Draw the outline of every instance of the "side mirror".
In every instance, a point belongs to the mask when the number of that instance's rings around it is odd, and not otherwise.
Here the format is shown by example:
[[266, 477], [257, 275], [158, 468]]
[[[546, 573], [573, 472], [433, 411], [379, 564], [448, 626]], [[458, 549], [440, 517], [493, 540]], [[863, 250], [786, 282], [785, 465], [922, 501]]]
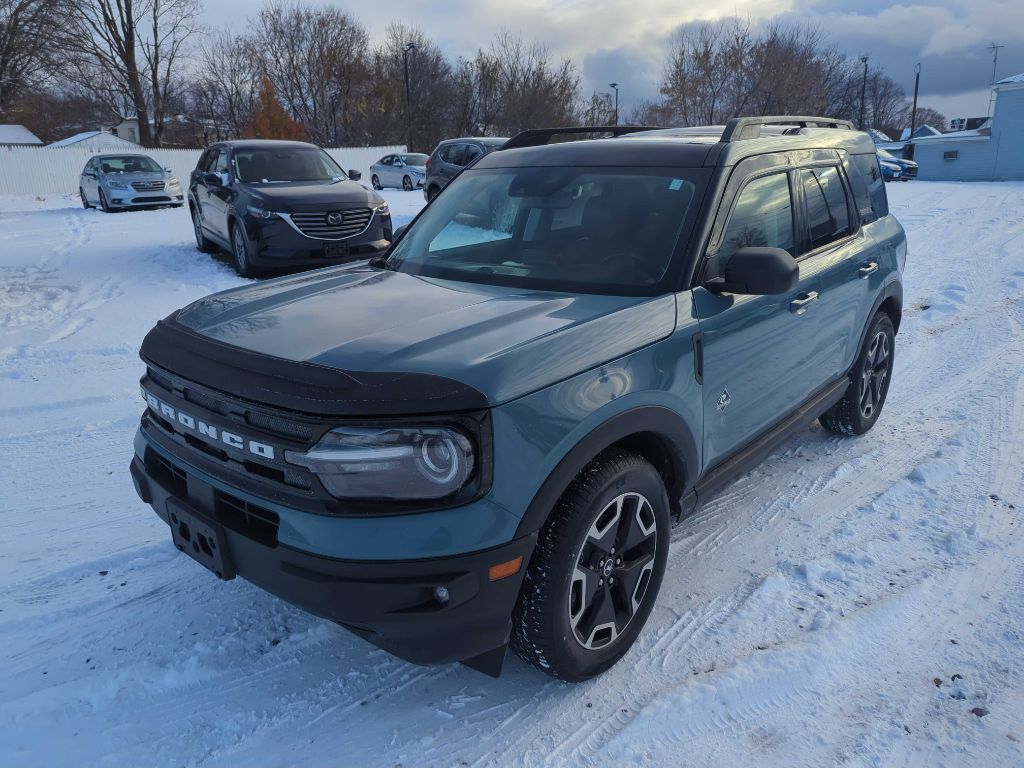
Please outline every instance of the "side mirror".
[[705, 285], [707, 289], [717, 293], [726, 292], [747, 295], [775, 295], [785, 293], [795, 288], [799, 279], [799, 267], [794, 258], [784, 249], [766, 247], [745, 247], [736, 251], [726, 262], [724, 268], [724, 278], [716, 278]]
[[163, 170], [167, 173], [173, 173], [171, 169], [168, 167], [164, 167]]
[[83, 176], [94, 179], [98, 177], [94, 171], [90, 171], [86, 170], [88, 171], [83, 171]]
[[357, 181], [361, 179], [361, 172], [356, 170], [351, 169], [346, 172], [350, 180]]
[[395, 229], [393, 233], [392, 242], [397, 241], [402, 235], [406, 230], [409, 224], [405, 224], [400, 226]]
[[215, 187], [223, 187], [223, 179], [218, 173], [208, 172], [202, 175], [202, 181], [205, 185]]

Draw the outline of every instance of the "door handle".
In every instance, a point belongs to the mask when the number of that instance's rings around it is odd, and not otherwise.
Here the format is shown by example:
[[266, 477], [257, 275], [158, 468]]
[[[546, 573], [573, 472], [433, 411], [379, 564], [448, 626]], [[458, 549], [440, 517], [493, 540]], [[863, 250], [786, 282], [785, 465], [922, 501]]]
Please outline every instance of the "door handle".
[[790, 311], [798, 315], [806, 313], [809, 305], [818, 299], [818, 293], [814, 291], [810, 291], [798, 298], [792, 300], [790, 304]]
[[870, 275], [878, 270], [879, 266], [876, 262], [867, 262], [860, 267], [858, 271], [861, 277], [866, 277]]

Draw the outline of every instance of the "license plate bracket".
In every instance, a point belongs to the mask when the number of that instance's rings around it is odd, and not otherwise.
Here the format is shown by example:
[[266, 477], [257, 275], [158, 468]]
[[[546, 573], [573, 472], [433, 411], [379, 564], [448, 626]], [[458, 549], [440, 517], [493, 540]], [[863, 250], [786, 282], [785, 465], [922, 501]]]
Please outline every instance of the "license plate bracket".
[[236, 572], [229, 553], [223, 527], [196, 510], [176, 499], [168, 499], [167, 504], [168, 519], [171, 529], [172, 540], [176, 547], [212, 572], [223, 581], [235, 578]]
[[325, 242], [324, 249], [325, 258], [336, 259], [348, 258], [349, 254], [349, 245], [347, 241]]

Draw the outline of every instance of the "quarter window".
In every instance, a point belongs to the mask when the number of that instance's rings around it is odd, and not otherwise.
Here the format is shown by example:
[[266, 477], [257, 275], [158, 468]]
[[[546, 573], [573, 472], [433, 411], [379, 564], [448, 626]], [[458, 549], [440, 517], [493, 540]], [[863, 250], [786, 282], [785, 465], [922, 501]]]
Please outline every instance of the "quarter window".
[[876, 153], [851, 155], [848, 169], [861, 222], [866, 224], [888, 215], [887, 199], [884, 181]]
[[806, 207], [808, 234], [808, 250], [813, 250], [847, 236], [852, 231], [846, 193], [838, 169], [834, 167], [826, 167], [799, 171], [803, 187]]
[[738, 198], [718, 252], [723, 261], [740, 249], [746, 247], [773, 247], [783, 249], [793, 255], [795, 251], [792, 202], [788, 176], [783, 172], [755, 179], [745, 186]]

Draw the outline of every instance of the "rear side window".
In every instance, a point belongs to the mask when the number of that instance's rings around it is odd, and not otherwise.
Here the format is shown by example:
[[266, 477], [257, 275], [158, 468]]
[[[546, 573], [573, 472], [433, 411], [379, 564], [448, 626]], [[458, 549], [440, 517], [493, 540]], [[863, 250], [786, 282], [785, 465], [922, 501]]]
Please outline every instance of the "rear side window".
[[838, 169], [834, 167], [824, 167], [799, 171], [803, 188], [806, 208], [808, 233], [808, 250], [814, 250], [849, 235], [852, 229], [846, 193]]
[[851, 155], [849, 159], [850, 177], [857, 209], [862, 223], [866, 224], [888, 215], [888, 207], [885, 186], [876, 154]]
[[747, 184], [740, 193], [731, 217], [724, 233], [718, 255], [724, 260], [740, 249], [746, 247], [773, 247], [782, 249], [794, 256], [795, 248], [792, 199], [787, 173], [778, 173], [755, 179]]

